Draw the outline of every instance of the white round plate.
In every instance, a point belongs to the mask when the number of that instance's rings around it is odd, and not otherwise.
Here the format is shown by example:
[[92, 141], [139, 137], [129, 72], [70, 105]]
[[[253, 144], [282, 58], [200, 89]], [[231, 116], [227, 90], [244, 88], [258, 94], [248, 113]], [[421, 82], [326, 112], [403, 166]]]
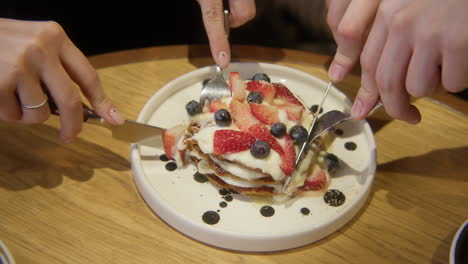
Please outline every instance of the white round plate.
[[[170, 172], [164, 166], [168, 163], [158, 159], [164, 152], [162, 148], [150, 148], [132, 144], [131, 159], [135, 182], [143, 198], [154, 212], [169, 225], [184, 234], [197, 240], [214, 246], [232, 250], [256, 252], [285, 250], [306, 245], [328, 236], [350, 221], [366, 201], [374, 179], [376, 164], [376, 150], [373, 134], [366, 121], [347, 121], [340, 126], [344, 133], [340, 137], [331, 132], [333, 142], [330, 151], [336, 155], [344, 162], [332, 179], [329, 188], [341, 191], [347, 197], [343, 205], [336, 207], [326, 204], [321, 193], [307, 197], [297, 197], [285, 203], [277, 204], [267, 199], [250, 199], [238, 194], [232, 194], [233, 201], [225, 201], [226, 196], [219, 193], [220, 189], [208, 182], [202, 183], [195, 181], [196, 168], [193, 164]], [[184, 104], [193, 99], [198, 100], [203, 81], [211, 78], [214, 71], [214, 67], [205, 67], [183, 75], [170, 82], [154, 94], [145, 105], [138, 117], [138, 121], [168, 128], [188, 119]], [[307, 73], [288, 67], [263, 63], [232, 63], [224, 72], [225, 78], [229, 80], [229, 72], [238, 71], [244, 79], [250, 79], [255, 73], [262, 72], [270, 76], [272, 82], [282, 82], [309, 106], [319, 104], [327, 83]], [[351, 103], [344, 94], [334, 87], [323, 105], [325, 111], [336, 109], [349, 112]], [[208, 211], [216, 212], [220, 220], [215, 224], [207, 224], [201, 217]], [[259, 210], [264, 206], [271, 206], [274, 210], [274, 216], [264, 217]], [[345, 148], [346, 142], [353, 142], [358, 146], [353, 152]], [[302, 214], [303, 207], [309, 209], [309, 214]], [[221, 206], [222, 201], [226, 203], [226, 207]]]

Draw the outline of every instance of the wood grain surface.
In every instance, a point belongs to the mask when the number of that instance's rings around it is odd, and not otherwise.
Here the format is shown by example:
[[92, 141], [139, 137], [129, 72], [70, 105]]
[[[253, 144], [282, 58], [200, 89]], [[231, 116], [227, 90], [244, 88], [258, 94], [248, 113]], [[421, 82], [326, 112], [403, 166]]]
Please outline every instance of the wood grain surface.
[[[156, 216], [143, 201], [133, 181], [129, 160], [129, 145], [112, 139], [107, 130], [85, 125], [79, 138], [73, 144], [63, 144], [58, 137], [59, 122], [55, 116], [43, 124], [26, 126], [0, 122], [0, 238], [8, 247], [18, 263], [338, 263], [448, 263], [449, 248], [455, 231], [468, 217], [468, 108], [466, 102], [447, 94], [430, 99], [418, 99], [413, 102], [422, 111], [423, 121], [415, 126], [390, 119], [382, 109], [369, 119], [377, 141], [378, 161], [376, 180], [368, 202], [357, 216], [337, 232], [319, 242], [293, 250], [270, 253], [241, 253], [218, 249], [195, 241], [174, 230]], [[127, 118], [135, 119], [146, 101], [161, 87], [182, 74], [213, 63], [207, 46], [170, 46], [120, 52], [91, 57], [90, 61], [97, 68], [104, 88], [109, 96]], [[258, 61], [290, 66], [325, 79], [329, 58], [304, 52], [249, 46], [233, 46], [233, 61]], [[337, 86], [353, 99], [360, 83], [359, 74], [350, 76]]]

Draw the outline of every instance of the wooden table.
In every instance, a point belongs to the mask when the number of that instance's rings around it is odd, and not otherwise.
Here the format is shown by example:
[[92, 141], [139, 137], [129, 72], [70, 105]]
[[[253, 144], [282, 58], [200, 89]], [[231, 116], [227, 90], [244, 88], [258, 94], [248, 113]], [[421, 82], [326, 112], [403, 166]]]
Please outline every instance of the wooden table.
[[[301, 248], [283, 252], [257, 254], [232, 252], [201, 244], [179, 233], [160, 220], [146, 205], [135, 186], [129, 162], [129, 145], [112, 139], [107, 130], [85, 126], [78, 140], [72, 144], [63, 144], [58, 138], [58, 121], [54, 116], [44, 124], [28, 126], [0, 123], [0, 239], [8, 246], [18, 263], [448, 263], [449, 248], [455, 231], [468, 217], [468, 104], [446, 93], [434, 99], [418, 99], [415, 103], [423, 113], [423, 122], [415, 126], [392, 120], [381, 111], [368, 120], [375, 132], [378, 152], [378, 164], [376, 178], [369, 201], [360, 213], [350, 222], [334, 234], [318, 242]], [[89, 58], [97, 69], [107, 93], [127, 118], [135, 119], [147, 99], [162, 86], [180, 75], [212, 63], [208, 48], [204, 46], [170, 46], [120, 52]], [[233, 61], [261, 61], [290, 66], [326, 79], [326, 68], [331, 58], [298, 51], [257, 47], [235, 46], [233, 50]], [[350, 76], [337, 86], [353, 98], [359, 85], [359, 74]]]

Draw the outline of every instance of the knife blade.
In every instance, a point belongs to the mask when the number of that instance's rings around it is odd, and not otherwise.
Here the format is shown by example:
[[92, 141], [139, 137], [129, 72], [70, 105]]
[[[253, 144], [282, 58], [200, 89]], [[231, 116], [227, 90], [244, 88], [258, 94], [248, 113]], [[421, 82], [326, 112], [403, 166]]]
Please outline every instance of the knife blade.
[[[130, 120], [125, 120], [124, 124], [120, 125], [115, 125], [108, 123], [89, 107], [83, 103], [83, 117], [84, 122], [94, 125], [106, 128], [112, 132], [112, 137], [118, 140], [133, 143], [155, 148], [159, 148], [163, 147], [162, 139], [162, 135], [165, 129], [160, 127], [150, 125]], [[56, 115], [60, 114], [58, 109], [54, 102], [50, 100], [49, 105], [52, 114]]]
[[[318, 108], [316, 112], [317, 113], [314, 117], [311, 125], [308, 131], [308, 135], [306, 140], [302, 145], [299, 153], [295, 161], [295, 168], [297, 168], [298, 164], [299, 164], [304, 153], [305, 153], [313, 135], [313, 132], [317, 122], [319, 114], [322, 108], [324, 102], [329, 93], [330, 90], [334, 83], [330, 82], [329, 83], [325, 91]], [[293, 175], [291, 175], [291, 176], [287, 178], [283, 186], [283, 192], [285, 193], [289, 193], [289, 186], [290, 184], [293, 180]]]

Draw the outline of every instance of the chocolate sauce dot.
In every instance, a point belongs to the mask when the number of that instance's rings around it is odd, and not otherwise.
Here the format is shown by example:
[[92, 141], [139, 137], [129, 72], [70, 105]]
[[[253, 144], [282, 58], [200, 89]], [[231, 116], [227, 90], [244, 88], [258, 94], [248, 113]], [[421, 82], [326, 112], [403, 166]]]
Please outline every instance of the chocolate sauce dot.
[[263, 206], [260, 210], [260, 214], [261, 212], [262, 216], [266, 217], [270, 217], [274, 215], [275, 211], [273, 207], [269, 206]]
[[223, 201], [219, 203], [219, 205], [222, 209], [223, 208], [227, 207], [227, 203]]
[[235, 191], [237, 190], [229, 189], [230, 192], [234, 194], [239, 194], [239, 192]]
[[345, 147], [347, 150], [354, 151], [357, 147], [356, 143], [352, 142], [346, 142], [345, 145]]
[[165, 166], [166, 170], [171, 171], [173, 171], [177, 169], [177, 164], [174, 162], [167, 162]]
[[346, 199], [344, 194], [340, 191], [335, 189], [330, 189], [332, 190], [328, 190], [324, 195], [324, 201], [331, 206], [338, 207], [336, 206], [341, 206], [345, 201]]
[[227, 202], [231, 202], [233, 200], [233, 196], [229, 195], [225, 196], [224, 198]]
[[229, 194], [230, 193], [229, 190], [225, 189], [220, 189], [219, 192], [220, 195], [224, 196]]
[[197, 171], [194, 175], [195, 182], [196, 181], [200, 183], [204, 183], [208, 181], [208, 179], [205, 175], [198, 172]]
[[300, 210], [303, 215], [309, 215], [310, 214], [310, 210], [309, 209], [304, 207], [305, 208], [301, 208], [301, 210]]
[[343, 135], [344, 131], [341, 129], [336, 129], [334, 132], [335, 134], [339, 136]]
[[220, 217], [218, 213], [214, 211], [208, 211], [204, 213], [202, 217], [202, 220], [207, 224], [213, 225], [218, 223], [220, 219]]
[[[310, 108], [311, 111], [315, 114], [317, 111], [319, 107], [319, 105], [312, 105]], [[323, 107], [322, 107], [319, 114], [323, 113]]]
[[161, 157], [159, 157], [161, 161], [169, 161], [169, 157], [168, 159], [167, 155], [163, 154], [161, 155], [159, 156]]

